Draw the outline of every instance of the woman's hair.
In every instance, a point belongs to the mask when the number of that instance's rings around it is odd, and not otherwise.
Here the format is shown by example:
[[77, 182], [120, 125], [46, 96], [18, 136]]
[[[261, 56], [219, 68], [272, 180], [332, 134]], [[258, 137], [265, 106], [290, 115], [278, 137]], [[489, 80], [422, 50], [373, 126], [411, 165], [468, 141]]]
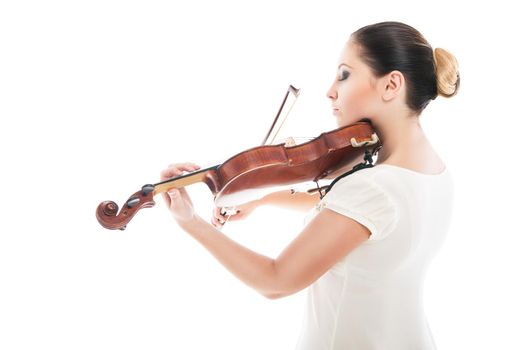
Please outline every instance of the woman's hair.
[[410, 26], [399, 22], [381, 22], [360, 28], [351, 35], [351, 39], [360, 47], [360, 57], [371, 69], [375, 77], [381, 77], [394, 70], [398, 70], [404, 75], [407, 88], [407, 105], [419, 115], [431, 100], [435, 99], [438, 95], [449, 98], [457, 94], [460, 83], [460, 79], [457, 60], [451, 53], [441, 48], [433, 49], [424, 37], [417, 30]]

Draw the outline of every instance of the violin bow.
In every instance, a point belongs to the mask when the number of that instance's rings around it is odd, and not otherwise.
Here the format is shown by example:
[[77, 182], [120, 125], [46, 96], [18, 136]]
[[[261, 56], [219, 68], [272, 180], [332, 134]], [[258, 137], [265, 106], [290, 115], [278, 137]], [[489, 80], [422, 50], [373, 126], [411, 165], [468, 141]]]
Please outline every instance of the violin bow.
[[[278, 111], [268, 132], [263, 140], [262, 145], [271, 145], [274, 141], [282, 126], [287, 118], [299, 95], [300, 89], [296, 88], [290, 84]], [[282, 119], [280, 117], [287, 100], [291, 92], [295, 98], [290, 107]], [[229, 207], [227, 208], [221, 208], [220, 214], [224, 216], [227, 215], [227, 217], [224, 223], [228, 222], [230, 216], [235, 212], [235, 208]], [[268, 141], [273, 132], [277, 124], [278, 126], [276, 130], [271, 138], [269, 142]], [[285, 144], [288, 146], [288, 142]]]
[[[282, 103], [276, 116], [272, 124], [270, 129], [264, 139], [261, 145], [272, 144], [289, 114], [296, 102], [300, 92], [300, 90], [291, 85], [289, 86]], [[283, 120], [279, 120], [281, 113], [291, 92], [295, 97], [290, 107], [282, 119]], [[278, 121], [280, 121], [277, 129], [273, 135], [273, 136], [268, 144], [267, 142], [272, 132], [276, 126]]]

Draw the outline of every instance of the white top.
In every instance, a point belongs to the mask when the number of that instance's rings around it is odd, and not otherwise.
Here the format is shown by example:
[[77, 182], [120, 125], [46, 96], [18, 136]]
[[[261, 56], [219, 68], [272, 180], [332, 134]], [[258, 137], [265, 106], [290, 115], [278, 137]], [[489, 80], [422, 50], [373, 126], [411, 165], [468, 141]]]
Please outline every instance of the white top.
[[304, 226], [324, 207], [358, 221], [371, 231], [370, 239], [361, 244], [308, 287], [306, 308], [301, 332], [295, 350], [419, 350], [436, 349], [423, 307], [423, 293], [425, 274], [430, 263], [444, 242], [451, 218], [454, 185], [448, 169], [437, 175], [426, 174], [387, 164], [381, 164], [366, 168], [338, 180], [317, 206], [308, 213], [304, 221]]

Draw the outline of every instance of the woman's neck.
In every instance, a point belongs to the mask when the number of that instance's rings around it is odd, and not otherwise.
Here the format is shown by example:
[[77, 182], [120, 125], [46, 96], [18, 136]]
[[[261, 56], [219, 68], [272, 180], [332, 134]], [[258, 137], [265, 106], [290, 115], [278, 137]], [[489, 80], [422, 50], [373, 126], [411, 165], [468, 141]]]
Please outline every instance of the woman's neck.
[[423, 150], [428, 143], [427, 139], [417, 117], [413, 117], [400, 118], [389, 123], [374, 125], [382, 145], [382, 147], [378, 154], [377, 163], [392, 162], [403, 162], [414, 156], [416, 151]]

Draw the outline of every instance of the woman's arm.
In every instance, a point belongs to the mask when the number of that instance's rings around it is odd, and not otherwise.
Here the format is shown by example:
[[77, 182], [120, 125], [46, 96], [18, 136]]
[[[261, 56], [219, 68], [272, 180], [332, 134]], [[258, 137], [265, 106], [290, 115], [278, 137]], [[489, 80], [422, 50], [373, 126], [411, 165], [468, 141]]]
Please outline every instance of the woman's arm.
[[[171, 188], [167, 193], [162, 193], [165, 201], [174, 218], [180, 226], [201, 244], [224, 266], [239, 279], [265, 296], [272, 299], [289, 295], [301, 290], [315, 281], [346, 255], [370, 236], [370, 232], [367, 228], [356, 221], [348, 217], [326, 208], [320, 211], [301, 232], [283, 251], [277, 258], [273, 259], [257, 253], [237, 243], [226, 236], [212, 226], [195, 213], [191, 199], [183, 186], [182, 188]], [[161, 181], [181, 174], [185, 171], [197, 170], [199, 166], [189, 163], [176, 163], [161, 172]]]
[[319, 201], [319, 196], [317, 193], [313, 194], [309, 194], [304, 192], [296, 192], [292, 194], [290, 190], [286, 190], [284, 191], [274, 192], [255, 200], [236, 206], [237, 212], [226, 218], [222, 213], [222, 209], [219, 207], [215, 207], [212, 214], [211, 223], [214, 227], [219, 228], [228, 220], [233, 221], [246, 219], [258, 206], [271, 205], [306, 212], [314, 207]]
[[260, 205], [269, 205], [306, 212], [313, 208], [319, 201], [319, 194], [317, 193], [309, 194], [305, 192], [297, 192], [293, 193], [289, 190], [280, 191], [271, 193], [263, 197], [259, 201]]
[[187, 222], [179, 225], [194, 238], [206, 249], [225, 267], [239, 279], [269, 299], [275, 299], [293, 294], [305, 288], [316, 280], [335, 264], [361, 243], [368, 239], [370, 232], [367, 228], [354, 220], [328, 209], [324, 209], [315, 216], [303, 230], [283, 251], [277, 258], [273, 259], [255, 252], [235, 242], [198, 216]]
[[[302, 192], [296, 192], [292, 194], [290, 190], [285, 190], [271, 193], [258, 200], [258, 205], [270, 205], [307, 212], [320, 202], [319, 193], [316, 191], [312, 193]], [[352, 169], [356, 164], [361, 163], [361, 159], [357, 159], [350, 163], [349, 163], [324, 178], [327, 180], [334, 179], [338, 176]]]

